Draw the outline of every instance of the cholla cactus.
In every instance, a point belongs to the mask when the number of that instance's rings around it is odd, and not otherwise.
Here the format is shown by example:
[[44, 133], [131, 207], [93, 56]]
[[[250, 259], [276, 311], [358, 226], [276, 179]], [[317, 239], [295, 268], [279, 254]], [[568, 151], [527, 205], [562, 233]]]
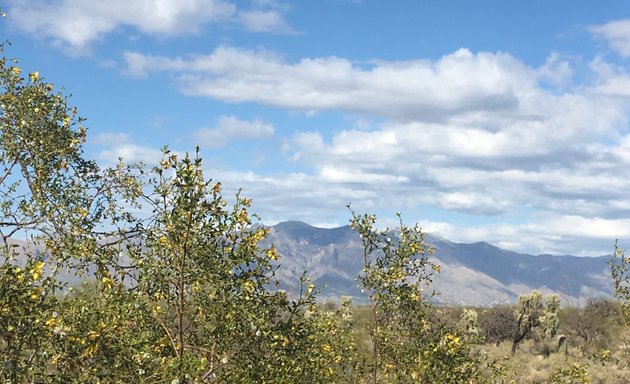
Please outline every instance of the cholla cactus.
[[478, 313], [473, 309], [464, 309], [460, 319], [460, 323], [461, 327], [468, 336], [477, 337], [479, 333], [478, 324]]
[[539, 291], [534, 291], [528, 295], [521, 295], [518, 300], [514, 313], [517, 321], [512, 347], [512, 354], [514, 354], [519, 343], [529, 335], [537, 331], [541, 338], [550, 338], [554, 336], [557, 330], [559, 322], [558, 317], [558, 313], [560, 306], [560, 298], [556, 295], [549, 295], [546, 300], [543, 300], [543, 296]]

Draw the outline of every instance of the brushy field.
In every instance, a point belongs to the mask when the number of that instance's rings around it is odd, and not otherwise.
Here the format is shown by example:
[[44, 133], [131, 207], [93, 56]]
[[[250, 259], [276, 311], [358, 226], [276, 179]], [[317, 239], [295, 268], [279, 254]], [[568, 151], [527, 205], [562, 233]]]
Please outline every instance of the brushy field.
[[582, 383], [576, 379], [571, 379], [570, 375], [572, 371], [578, 373], [582, 372], [591, 384], [627, 384], [630, 379], [630, 330], [626, 329], [617, 341], [607, 350], [601, 350], [599, 354], [592, 354], [580, 348], [569, 348], [568, 355], [563, 352], [551, 353], [549, 357], [537, 354], [536, 346], [531, 340], [525, 341], [514, 356], [510, 356], [511, 342], [502, 342], [499, 346], [486, 344], [479, 347], [480, 352], [502, 361], [505, 366], [505, 380], [499, 382], [510, 383], [547, 384], [554, 373], [567, 372], [559, 383]]

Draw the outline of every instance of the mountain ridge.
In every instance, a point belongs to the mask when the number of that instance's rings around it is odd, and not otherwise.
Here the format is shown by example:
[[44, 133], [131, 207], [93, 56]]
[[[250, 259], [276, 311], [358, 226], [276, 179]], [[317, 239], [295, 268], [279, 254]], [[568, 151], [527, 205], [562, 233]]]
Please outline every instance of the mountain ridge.
[[[578, 305], [591, 297], [611, 297], [613, 286], [607, 263], [611, 256], [587, 257], [567, 255], [556, 256], [547, 254], [533, 255], [505, 250], [486, 242], [458, 243], [430, 234], [425, 234], [425, 242], [436, 250], [431, 260], [441, 266], [442, 272], [434, 275], [431, 287], [440, 293], [437, 300], [447, 304], [488, 306], [493, 304], [514, 302], [519, 295], [535, 290], [545, 293], [558, 293], [565, 304]], [[281, 256], [278, 278], [292, 290], [300, 275], [305, 269], [317, 285], [328, 285], [321, 291], [324, 298], [337, 299], [342, 296], [362, 297], [355, 278], [363, 267], [363, 251], [359, 235], [347, 225], [335, 228], [319, 228], [300, 221], [293, 220], [269, 226], [270, 234], [263, 245], [275, 244]]]

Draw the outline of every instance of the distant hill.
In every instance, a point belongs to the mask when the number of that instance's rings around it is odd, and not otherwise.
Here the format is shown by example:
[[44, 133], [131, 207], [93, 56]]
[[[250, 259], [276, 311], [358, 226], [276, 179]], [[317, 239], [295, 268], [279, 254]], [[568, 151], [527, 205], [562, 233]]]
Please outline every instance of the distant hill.
[[[507, 251], [483, 242], [468, 244], [452, 242], [429, 234], [425, 238], [426, 242], [436, 249], [433, 261], [441, 265], [441, 273], [435, 275], [431, 287], [440, 293], [435, 300], [450, 304], [487, 306], [499, 303], [513, 303], [519, 295], [536, 289], [546, 293], [555, 292], [561, 296], [563, 304], [575, 305], [584, 304], [589, 297], [611, 297], [613, 286], [607, 263], [611, 256], [587, 257], [541, 255], [536, 256]], [[336, 299], [345, 296], [363, 298], [355, 280], [363, 266], [363, 248], [358, 234], [348, 226], [329, 229], [317, 228], [299, 221], [288, 221], [270, 227], [270, 235], [262, 245], [275, 244], [281, 256], [277, 277], [290, 292], [296, 292], [300, 275], [306, 270], [317, 285], [328, 284], [318, 297]], [[73, 284], [79, 283], [78, 277], [63, 272], [61, 278]], [[34, 249], [32, 245], [15, 239], [18, 250], [25, 246]], [[35, 246], [36, 252], [42, 252], [42, 247]]]
[[[555, 292], [560, 295], [564, 304], [576, 305], [585, 303], [589, 297], [611, 297], [613, 287], [607, 264], [610, 256], [588, 257], [542, 255], [537, 256], [512, 252], [481, 242], [470, 244], [456, 243], [427, 234], [426, 241], [436, 249], [434, 261], [441, 265], [443, 271], [435, 276], [431, 287], [441, 293], [436, 299], [443, 303], [486, 306], [506, 302], [514, 302], [518, 295], [537, 289], [545, 293]], [[305, 269], [317, 284], [328, 284], [319, 296], [334, 298], [345, 296], [361, 297], [355, 278], [363, 268], [362, 247], [358, 234], [348, 226], [330, 229], [317, 228], [299, 221], [288, 221], [270, 227], [270, 235], [266, 242], [275, 244], [281, 255], [278, 277], [291, 290], [296, 289], [299, 276]]]

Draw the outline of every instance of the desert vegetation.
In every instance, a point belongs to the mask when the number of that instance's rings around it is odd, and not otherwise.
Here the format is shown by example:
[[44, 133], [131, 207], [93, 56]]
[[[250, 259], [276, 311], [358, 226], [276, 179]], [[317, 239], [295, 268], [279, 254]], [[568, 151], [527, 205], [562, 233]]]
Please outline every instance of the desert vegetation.
[[350, 222], [364, 243], [364, 270], [357, 278], [368, 304], [356, 305], [346, 297], [333, 304], [316, 300], [322, 287], [316, 287], [304, 272], [298, 293], [289, 294], [279, 289], [275, 271], [283, 265], [276, 248], [259, 246], [269, 232], [250, 211], [251, 200], [243, 196], [224, 197], [220, 182], [205, 177], [199, 151], [180, 156], [164, 148], [162, 162], [152, 167], [122, 163], [105, 170], [82, 154], [87, 132], [82, 119], [64, 96], [37, 73], [24, 74], [15, 60], [0, 59], [0, 380], [9, 383], [478, 383], [488, 382], [623, 383], [630, 375], [630, 334], [628, 330], [628, 260], [619, 249], [610, 263], [618, 301], [591, 300], [583, 308], [561, 308], [559, 298], [534, 292], [521, 297], [515, 305], [490, 308], [451, 308], [432, 305], [431, 276], [441, 269], [430, 261], [431, 250], [418, 227], [401, 224], [394, 230], [377, 230], [375, 216], [349, 212]]

